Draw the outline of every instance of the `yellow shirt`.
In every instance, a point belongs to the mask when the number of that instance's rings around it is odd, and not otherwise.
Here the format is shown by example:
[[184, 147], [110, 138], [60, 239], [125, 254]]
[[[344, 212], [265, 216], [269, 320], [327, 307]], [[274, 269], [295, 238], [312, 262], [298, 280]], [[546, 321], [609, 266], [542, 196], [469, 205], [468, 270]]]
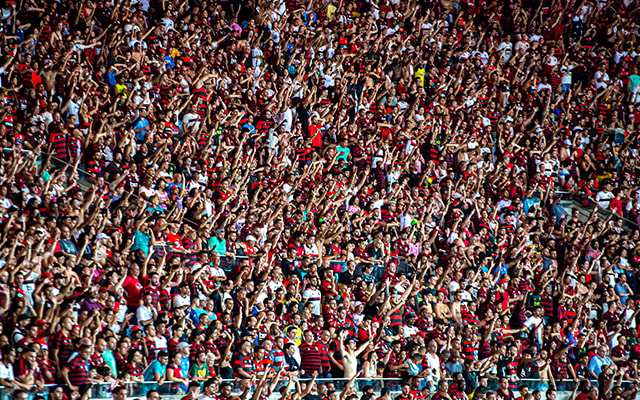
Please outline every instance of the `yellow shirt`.
[[423, 68], [418, 68], [413, 76], [419, 78], [421, 83], [421, 86], [424, 87], [425, 82], [425, 78], [426, 70]]
[[327, 17], [331, 22], [334, 18], [334, 14], [337, 9], [337, 8], [335, 5], [331, 4], [327, 7]]

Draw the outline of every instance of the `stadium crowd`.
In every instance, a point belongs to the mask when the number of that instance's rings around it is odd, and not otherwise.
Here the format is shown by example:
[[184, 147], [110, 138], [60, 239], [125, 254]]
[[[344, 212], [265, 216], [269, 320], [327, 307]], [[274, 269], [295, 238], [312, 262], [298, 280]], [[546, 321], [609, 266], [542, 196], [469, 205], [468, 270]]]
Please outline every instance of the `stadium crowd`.
[[[48, 388], [49, 399], [87, 399], [94, 384], [110, 383], [115, 400], [125, 398], [124, 382], [159, 383], [160, 392], [184, 395], [188, 400], [231, 400], [230, 379], [237, 379], [243, 399], [263, 400], [279, 389], [282, 400], [375, 399], [370, 382], [389, 377], [379, 398], [405, 400], [542, 398], [576, 380], [573, 399], [630, 399], [640, 388], [638, 325], [640, 281], [639, 125], [640, 121], [640, 8], [632, 0], [254, 0], [250, 1], [148, 0], [0, 0], [0, 218], [0, 385], [19, 400]], [[585, 216], [565, 205], [567, 198], [594, 212]], [[329, 378], [350, 379], [341, 393]], [[498, 380], [498, 389], [488, 388], [488, 380]]]

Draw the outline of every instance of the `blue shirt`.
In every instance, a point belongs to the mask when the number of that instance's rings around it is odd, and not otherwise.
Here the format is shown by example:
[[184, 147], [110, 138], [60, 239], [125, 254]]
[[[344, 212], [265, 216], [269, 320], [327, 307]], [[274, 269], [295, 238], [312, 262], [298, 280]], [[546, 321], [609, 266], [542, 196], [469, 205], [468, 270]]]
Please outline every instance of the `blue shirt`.
[[190, 365], [189, 358], [187, 357], [182, 357], [181, 360], [180, 367], [182, 372], [182, 376], [185, 377], [189, 377], [189, 371]]
[[209, 248], [214, 251], [219, 255], [217, 256], [225, 256], [226, 252], [227, 252], [226, 247], [226, 240], [224, 239], [220, 240], [215, 236], [209, 240]]
[[602, 371], [602, 367], [605, 365], [610, 365], [612, 362], [610, 358], [609, 357], [605, 357], [604, 359], [597, 355], [593, 356], [595, 357], [592, 357], [589, 363], [589, 370], [593, 372], [596, 376], [599, 376]]
[[[144, 117], [139, 119], [138, 120], [136, 124], [133, 128], [135, 130], [142, 128], [148, 128], [149, 126], [149, 121], [145, 118]], [[135, 134], [137, 140], [144, 140], [145, 136], [148, 131], [148, 129], [143, 129], [145, 130], [140, 131]]]
[[107, 79], [110, 87], [112, 88], [116, 86], [116, 79], [117, 73], [115, 72], [108, 72], [107, 75]]
[[134, 233], [133, 238], [134, 242], [132, 247], [132, 251], [136, 251], [140, 249], [144, 251], [145, 255], [148, 255], [149, 249], [149, 245], [151, 236], [144, 233], [138, 230]]
[[162, 365], [158, 360], [151, 361], [151, 363], [143, 373], [144, 381], [153, 382], [157, 381], [155, 377], [156, 373], [162, 376], [166, 374], [166, 365]]

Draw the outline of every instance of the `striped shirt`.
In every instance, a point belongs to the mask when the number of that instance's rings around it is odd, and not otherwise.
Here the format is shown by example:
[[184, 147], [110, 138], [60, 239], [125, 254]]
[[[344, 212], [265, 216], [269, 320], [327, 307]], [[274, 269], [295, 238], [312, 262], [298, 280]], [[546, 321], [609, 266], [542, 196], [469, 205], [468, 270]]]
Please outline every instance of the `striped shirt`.
[[75, 386], [79, 386], [85, 384], [89, 384], [89, 374], [88, 361], [82, 359], [79, 355], [72, 360], [67, 367], [69, 370], [69, 379], [71, 383]]
[[72, 353], [72, 343], [71, 336], [60, 331], [55, 335], [49, 349], [58, 349], [58, 357], [59, 367], [64, 367]]
[[234, 369], [234, 376], [239, 376], [237, 371], [241, 369], [246, 373], [250, 375], [255, 371], [256, 367], [254, 361], [250, 355], [245, 355], [241, 353], [238, 353], [235, 358], [233, 363]]
[[307, 375], [309, 372], [320, 371], [322, 367], [322, 353], [320, 348], [318, 344], [314, 343], [306, 343], [306, 342], [300, 345], [299, 349], [301, 357], [301, 367]]

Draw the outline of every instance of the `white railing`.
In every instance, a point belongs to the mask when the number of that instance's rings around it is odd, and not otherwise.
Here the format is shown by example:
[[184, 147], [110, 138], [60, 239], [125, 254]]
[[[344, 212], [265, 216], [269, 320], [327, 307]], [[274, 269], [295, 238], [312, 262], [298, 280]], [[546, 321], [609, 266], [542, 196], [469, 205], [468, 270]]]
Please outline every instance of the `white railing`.
[[[184, 391], [171, 382], [166, 382], [159, 386], [157, 382], [125, 382], [124, 385], [127, 389], [127, 397], [143, 399], [150, 390], [157, 390], [163, 399], [180, 398], [184, 395]], [[360, 392], [366, 386], [372, 386], [375, 393], [379, 393], [384, 386], [392, 392], [399, 392], [400, 387], [406, 380], [393, 378], [357, 378], [354, 383], [355, 388]], [[92, 385], [90, 399], [113, 399], [112, 391], [115, 386], [110, 383]], [[536, 379], [521, 379], [516, 382], [517, 386], [526, 386], [533, 390], [544, 392], [549, 388], [549, 383]], [[566, 380], [562, 382], [555, 382], [558, 393], [558, 398], [565, 398], [564, 394], [570, 394], [576, 385], [584, 381]], [[340, 392], [349, 380], [342, 378], [332, 378], [330, 379], [316, 379], [316, 383], [321, 384], [333, 383], [336, 391]], [[37, 394], [49, 399], [49, 392], [59, 385], [45, 385], [43, 391], [32, 390], [27, 399], [32, 400]], [[232, 393], [241, 394], [241, 381], [237, 379], [220, 380], [220, 383], [224, 382], [232, 384]], [[0, 400], [13, 400], [13, 390], [0, 386]], [[488, 389], [494, 391], [497, 387], [497, 381], [490, 379]], [[628, 387], [635, 383], [630, 381], [624, 381], [623, 386]], [[598, 386], [598, 381], [589, 381], [589, 385]], [[278, 385], [286, 385], [285, 381]], [[301, 381], [308, 381], [308, 379], [301, 379]], [[278, 392], [279, 386], [274, 392]], [[251, 398], [250, 394], [247, 398]]]

